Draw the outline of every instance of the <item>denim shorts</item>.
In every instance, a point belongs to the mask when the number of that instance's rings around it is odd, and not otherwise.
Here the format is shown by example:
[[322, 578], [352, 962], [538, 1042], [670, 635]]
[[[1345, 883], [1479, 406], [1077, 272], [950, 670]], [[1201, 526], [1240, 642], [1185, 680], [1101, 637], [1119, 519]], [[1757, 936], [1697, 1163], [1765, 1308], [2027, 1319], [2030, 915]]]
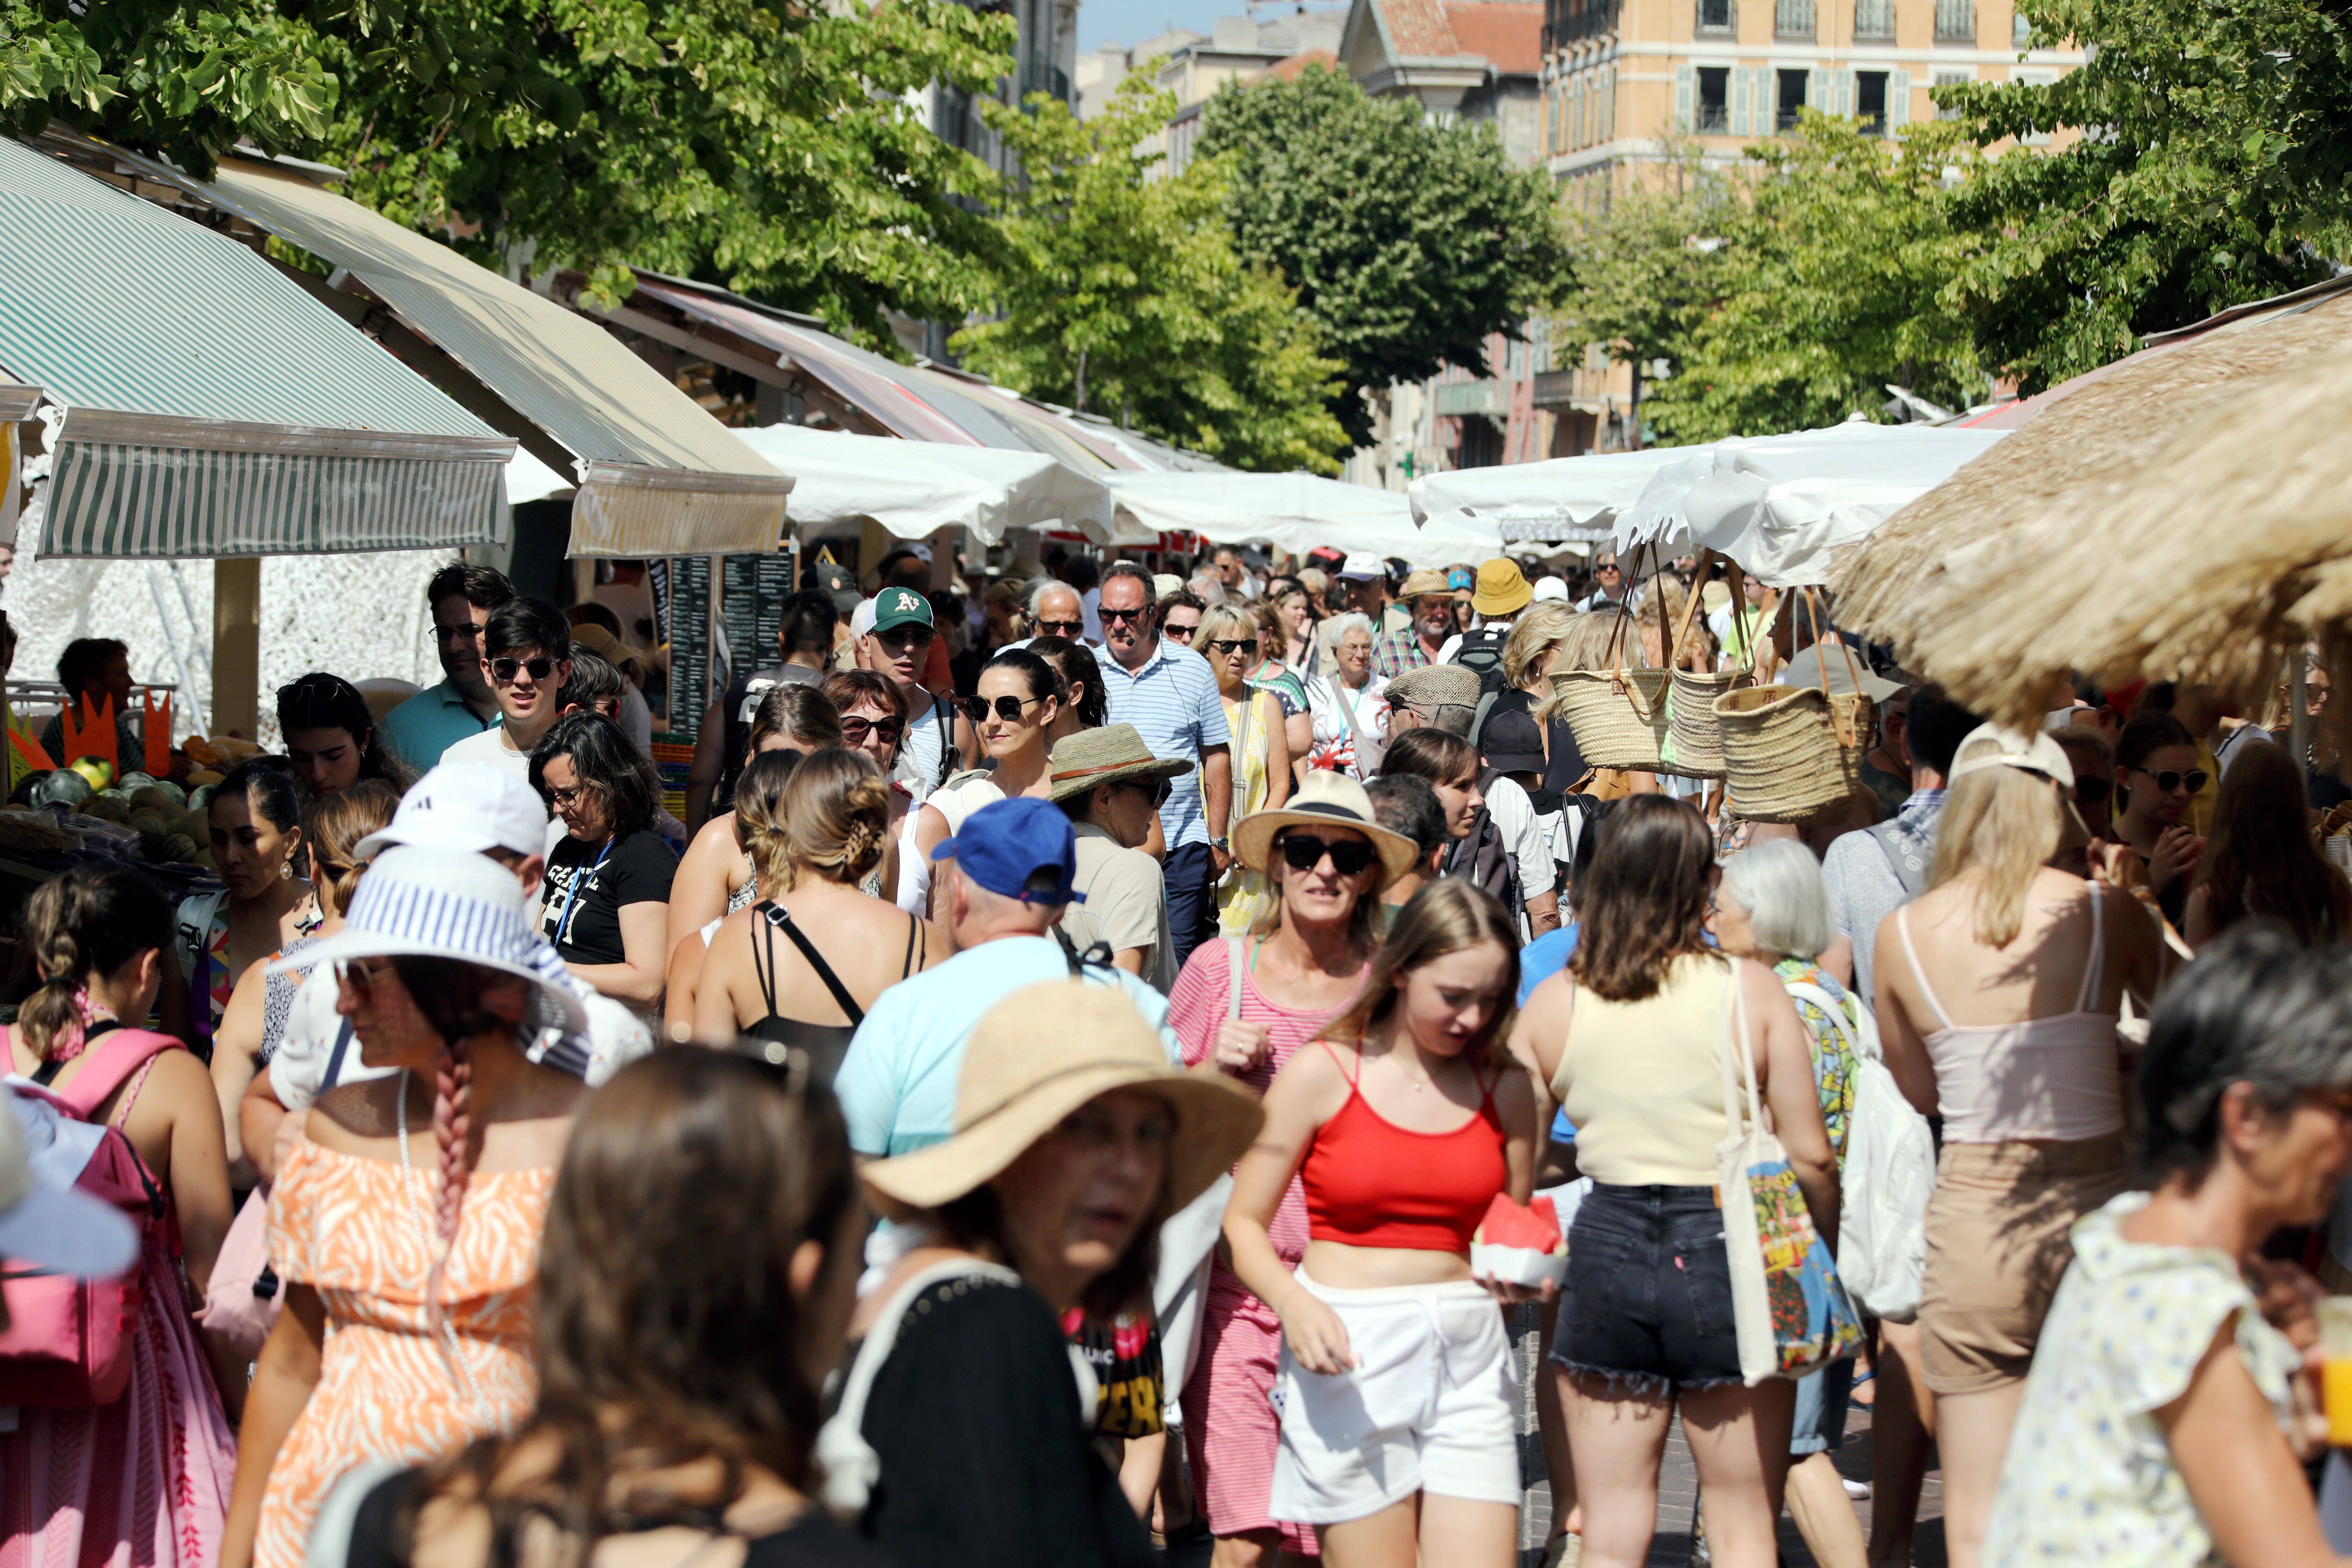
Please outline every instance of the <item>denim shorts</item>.
[[1647, 1394], [1742, 1382], [1721, 1213], [1710, 1186], [1615, 1186], [1595, 1184], [1576, 1213], [1570, 1246], [1570, 1279], [1554, 1342], [1553, 1360], [1573, 1372], [1599, 1376]]
[[1833, 1452], [1842, 1447], [1854, 1375], [1854, 1363], [1852, 1357], [1843, 1357], [1798, 1380], [1790, 1454], [1800, 1458], [1819, 1452]]

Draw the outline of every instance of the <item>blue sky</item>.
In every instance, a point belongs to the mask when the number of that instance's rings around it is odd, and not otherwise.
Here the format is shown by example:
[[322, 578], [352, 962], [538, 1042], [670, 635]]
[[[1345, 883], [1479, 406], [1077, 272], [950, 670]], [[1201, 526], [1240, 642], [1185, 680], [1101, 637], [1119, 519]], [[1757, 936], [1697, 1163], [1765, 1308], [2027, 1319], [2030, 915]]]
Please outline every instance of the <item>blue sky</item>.
[[1207, 35], [1218, 16], [1241, 15], [1246, 10], [1243, 0], [1082, 0], [1078, 12], [1077, 46], [1082, 54], [1109, 42], [1130, 46], [1174, 26]]

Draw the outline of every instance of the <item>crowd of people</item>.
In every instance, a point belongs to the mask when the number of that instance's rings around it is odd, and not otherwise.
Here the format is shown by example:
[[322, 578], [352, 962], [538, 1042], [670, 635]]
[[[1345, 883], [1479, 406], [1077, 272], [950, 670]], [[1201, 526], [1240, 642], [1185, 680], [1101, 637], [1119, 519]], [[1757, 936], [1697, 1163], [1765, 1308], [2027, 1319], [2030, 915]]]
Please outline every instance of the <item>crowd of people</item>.
[[[774, 664], [741, 668], [704, 705], [677, 816], [651, 751], [664, 652], [641, 591], [557, 608], [482, 566], [448, 566], [426, 595], [444, 680], [383, 711], [349, 679], [313, 672], [278, 693], [278, 752], [238, 762], [205, 805], [220, 890], [173, 902], [128, 861], [77, 864], [30, 899], [0, 1151], [0, 1568], [401, 1568], [1144, 1564], [1186, 1550], [1217, 1568], [1646, 1562], [1675, 1426], [1696, 1463], [1705, 1550], [1726, 1568], [1774, 1564], [1784, 1512], [1823, 1568], [1910, 1563], [1933, 1462], [1952, 1563], [2332, 1561], [2305, 1464], [2322, 1443], [2316, 1282], [2352, 1278], [2352, 889], [2313, 836], [2335, 780], [2290, 718], [2188, 683], [2077, 689], [2030, 733], [1993, 725], [1843, 632], [1822, 600], [1595, 555], [1554, 575], [1507, 557], [1436, 571], [1326, 552], [1295, 563], [1219, 546], [1181, 574], [1066, 554], [987, 587], [911, 549], [858, 579], [825, 560], [782, 607]], [[1623, 665], [1821, 685], [1868, 700], [1851, 795], [1797, 826], [1743, 821], [1721, 782], [1587, 765], [1555, 676]], [[1768, 1125], [1785, 1176], [1775, 1204], [1833, 1258], [1844, 1234], [1919, 1259], [1912, 1299], [1772, 1372], [1758, 1371], [1751, 1226], [1727, 1224], [1725, 1149]], [[1933, 1190], [1907, 1210], [1864, 1154], [1897, 1131], [1935, 1142]], [[1523, 1279], [1484, 1258], [1485, 1228], [1538, 1222], [1555, 1269]], [[75, 644], [67, 689], [128, 701], [121, 644]], [[1836, 1461], [1854, 1402], [1872, 1405], [1868, 1488]], [[1518, 1356], [1532, 1355], [1540, 1467], [1521, 1458]]]

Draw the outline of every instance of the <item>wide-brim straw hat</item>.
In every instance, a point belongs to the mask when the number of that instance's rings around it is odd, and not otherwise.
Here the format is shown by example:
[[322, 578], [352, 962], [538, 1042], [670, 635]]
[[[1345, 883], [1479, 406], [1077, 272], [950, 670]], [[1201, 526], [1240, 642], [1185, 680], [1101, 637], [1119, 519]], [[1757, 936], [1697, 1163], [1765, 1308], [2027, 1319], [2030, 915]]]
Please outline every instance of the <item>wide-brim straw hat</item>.
[[1342, 826], [1366, 834], [1378, 853], [1384, 870], [1380, 886], [1383, 889], [1412, 868], [1420, 856], [1415, 842], [1380, 825], [1365, 786], [1351, 777], [1330, 770], [1311, 771], [1305, 781], [1284, 806], [1246, 816], [1231, 828], [1232, 852], [1249, 868], [1265, 873], [1273, 838], [1286, 827], [1326, 828]]
[[1432, 569], [1419, 569], [1410, 573], [1393, 596], [1400, 601], [1409, 601], [1425, 595], [1446, 595], [1451, 590], [1446, 573]]
[[306, 971], [362, 958], [412, 956], [449, 959], [497, 971], [530, 983], [536, 1026], [584, 1034], [588, 1026], [583, 1003], [561, 979], [562, 965], [539, 956], [541, 942], [530, 922], [523, 889], [512, 871], [482, 855], [423, 845], [400, 845], [384, 850], [372, 861], [354, 895], [342, 930], [269, 965], [268, 973]]
[[893, 1218], [945, 1206], [992, 1180], [1077, 1109], [1108, 1091], [1129, 1089], [1161, 1100], [1177, 1119], [1167, 1150], [1166, 1189], [1155, 1224], [1195, 1199], [1238, 1160], [1263, 1125], [1263, 1111], [1255, 1097], [1225, 1078], [1197, 1078], [1171, 1064], [1159, 1037], [1121, 988], [1063, 979], [1025, 988], [1002, 1000], [982, 1017], [966, 1043], [959, 1082], [954, 1134], [940, 1144], [866, 1165], [860, 1174], [876, 1205]]
[[1065, 737], [1053, 747], [1049, 760], [1049, 799], [1057, 802], [1091, 792], [1095, 787], [1127, 781], [1171, 778], [1192, 772], [1193, 764], [1186, 759], [1161, 759], [1154, 756], [1133, 725], [1117, 723], [1078, 731]]
[[1476, 570], [1471, 603], [1473, 610], [1484, 616], [1511, 616], [1526, 606], [1533, 598], [1533, 591], [1516, 563], [1508, 558], [1497, 558], [1482, 563]]

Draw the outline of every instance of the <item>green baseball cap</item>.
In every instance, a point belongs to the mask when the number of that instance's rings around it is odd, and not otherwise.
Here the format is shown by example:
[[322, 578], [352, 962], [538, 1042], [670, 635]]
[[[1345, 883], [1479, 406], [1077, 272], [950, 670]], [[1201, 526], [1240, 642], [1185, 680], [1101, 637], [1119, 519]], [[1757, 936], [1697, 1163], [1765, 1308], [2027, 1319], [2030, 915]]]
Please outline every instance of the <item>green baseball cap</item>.
[[919, 625], [928, 630], [934, 627], [933, 612], [925, 595], [905, 587], [887, 587], [877, 595], [873, 629], [877, 634], [911, 624]]

